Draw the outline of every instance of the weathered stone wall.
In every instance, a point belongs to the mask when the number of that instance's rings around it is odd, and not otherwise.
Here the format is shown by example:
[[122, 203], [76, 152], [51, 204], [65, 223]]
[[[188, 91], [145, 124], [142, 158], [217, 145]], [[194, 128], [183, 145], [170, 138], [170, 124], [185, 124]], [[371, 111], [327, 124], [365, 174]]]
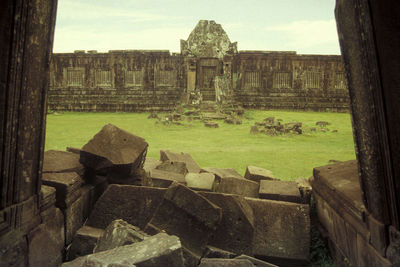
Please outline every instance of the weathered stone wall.
[[[201, 58], [186, 57], [180, 54], [171, 54], [167, 51], [111, 51], [107, 53], [84, 52], [76, 51], [75, 53], [55, 54], [51, 65], [51, 82], [49, 96], [49, 110], [88, 111], [130, 111], [171, 110], [188, 91], [199, 90], [203, 95], [203, 100], [216, 101], [216, 95], [216, 80], [221, 76], [231, 83], [234, 98], [236, 102], [248, 108], [329, 111], [349, 111], [348, 91], [341, 56], [307, 55], [298, 55], [293, 52], [242, 51], [237, 54], [227, 55], [222, 59], [214, 58]], [[188, 65], [188, 60], [193, 63]]]
[[294, 52], [241, 51], [234, 59], [232, 64], [233, 72], [233, 87], [237, 101], [241, 103], [244, 107], [253, 108], [282, 109], [293, 109], [323, 111], [349, 111], [349, 100], [343, 64], [340, 56], [310, 55], [298, 55]]
[[89, 111], [134, 111], [157, 110], [171, 110], [180, 98], [186, 85], [184, 63], [184, 58], [179, 55], [172, 55], [167, 51], [111, 51], [107, 53], [97, 53], [93, 51], [75, 51], [75, 53], [55, 54], [51, 64], [50, 88], [48, 101], [50, 110]]

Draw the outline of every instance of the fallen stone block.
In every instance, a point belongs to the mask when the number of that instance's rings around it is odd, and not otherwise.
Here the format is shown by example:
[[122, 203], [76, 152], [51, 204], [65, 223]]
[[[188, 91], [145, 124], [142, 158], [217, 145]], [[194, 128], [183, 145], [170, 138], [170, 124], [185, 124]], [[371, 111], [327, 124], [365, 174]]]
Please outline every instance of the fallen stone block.
[[203, 258], [198, 266], [201, 267], [253, 267], [257, 266], [255, 265], [250, 261], [246, 259], [230, 259], [210, 258]]
[[107, 189], [97, 201], [87, 222], [86, 225], [98, 228], [104, 229], [113, 221], [117, 219], [122, 219], [130, 224], [143, 229], [153, 216], [154, 213], [163, 200], [166, 189], [140, 186], [122, 185], [109, 185]]
[[226, 177], [219, 180], [217, 178], [214, 184], [214, 190], [215, 192], [231, 194], [235, 194], [249, 197], [253, 197], [257, 198], [259, 195], [259, 190], [260, 186], [259, 183], [246, 179], [242, 178], [228, 177]]
[[168, 187], [175, 181], [182, 184], [186, 184], [185, 176], [179, 173], [175, 173], [156, 169], [154, 169], [150, 171], [151, 184], [153, 187], [157, 187], [166, 188]]
[[256, 182], [260, 182], [262, 180], [277, 180], [273, 175], [271, 171], [266, 169], [254, 166], [247, 166], [246, 171], [244, 176], [245, 178]]
[[296, 182], [302, 198], [303, 199], [303, 203], [308, 204], [310, 203], [312, 192], [312, 188], [308, 180], [304, 178], [298, 178], [294, 181]]
[[96, 228], [88, 226], [82, 226], [76, 233], [71, 244], [71, 247], [69, 248], [67, 257], [68, 261], [74, 260], [76, 258], [87, 255], [92, 254], [96, 244], [99, 239], [102, 235], [104, 231], [103, 229]]
[[201, 172], [205, 172], [212, 173], [218, 178], [223, 178], [232, 177], [244, 179], [244, 177], [239, 174], [235, 169], [229, 168], [221, 168], [211, 167], [201, 168]]
[[66, 151], [77, 154], [79, 155], [81, 150], [80, 148], [70, 147], [66, 147]]
[[45, 228], [49, 235], [49, 243], [51, 241], [56, 250], [61, 252], [64, 250], [65, 242], [65, 235], [64, 216], [62, 212], [59, 208], [53, 206], [45, 210], [40, 213], [41, 219], [42, 217], [42, 222], [45, 226]]
[[170, 234], [178, 235], [184, 247], [194, 254], [200, 256], [203, 254], [203, 250], [207, 244], [211, 235], [221, 220], [221, 209], [206, 199], [187, 187], [174, 182], [168, 189], [164, 195], [164, 199], [146, 228], [152, 228], [159, 231], [163, 230]]
[[255, 266], [260, 267], [277, 267], [279, 266], [263, 261], [258, 259], [247, 255], [241, 255], [234, 258], [237, 259], [244, 259], [248, 260], [254, 264]]
[[260, 186], [259, 197], [263, 199], [268, 199], [281, 201], [285, 201], [299, 203], [303, 203], [298, 187], [296, 182], [290, 181], [282, 181], [264, 180], [260, 180]]
[[280, 266], [308, 266], [308, 260], [310, 241], [310, 228], [309, 205], [286, 202], [281, 202], [272, 200], [249, 198], [245, 198], [249, 205], [252, 207], [255, 221], [253, 244], [253, 253], [255, 257]]
[[177, 161], [176, 162], [167, 160], [157, 166], [155, 169], [169, 172], [183, 174], [181, 175], [186, 175], [188, 172], [185, 162], [181, 162]]
[[172, 162], [184, 162], [186, 165], [188, 172], [195, 173], [200, 173], [201, 168], [200, 167], [194, 160], [191, 156], [192, 155], [183, 152], [179, 153], [175, 153], [168, 150], [160, 150], [160, 160], [164, 162], [168, 160]]
[[50, 186], [43, 185], [41, 186], [40, 197], [40, 210], [43, 211], [54, 206], [54, 205], [56, 201], [56, 190], [55, 188]]
[[112, 249], [117, 247], [134, 243], [140, 242], [149, 237], [148, 235], [135, 226], [131, 225], [123, 220], [119, 219], [115, 220], [107, 227], [99, 238], [93, 251], [95, 253]]
[[61, 208], [65, 208], [71, 203], [77, 199], [80, 195], [79, 189], [82, 185], [83, 181], [79, 175], [75, 172], [67, 172], [63, 173], [43, 173], [42, 178], [42, 184], [56, 188], [56, 205]]
[[28, 242], [28, 266], [44, 266], [55, 267], [60, 266], [63, 257], [62, 252], [59, 248], [56, 240], [52, 237], [50, 232], [46, 228], [45, 224], [41, 224], [29, 233], [27, 238]]
[[188, 187], [195, 190], [203, 190], [212, 191], [215, 180], [215, 175], [211, 173], [189, 173], [185, 175], [185, 180]]
[[84, 169], [83, 165], [79, 161], [79, 155], [71, 152], [54, 150], [49, 150], [44, 153], [43, 164], [43, 173], [64, 172], [77, 172], [81, 177], [84, 173]]
[[238, 255], [235, 253], [218, 248], [208, 245], [206, 247], [202, 258], [226, 258], [224, 259], [234, 258]]
[[156, 167], [162, 163], [160, 160], [154, 159], [155, 158], [146, 157], [143, 168], [146, 172], [147, 173], [149, 174], [151, 170], [156, 168]]
[[175, 267], [184, 267], [181, 244], [178, 237], [174, 236], [170, 236], [164, 233], [160, 233], [141, 242], [119, 247], [109, 250], [89, 255], [75, 259], [74, 261], [63, 263], [61, 267], [73, 267], [96, 266], [128, 266], [147, 267], [152, 266]]
[[80, 193], [80, 196], [73, 202], [64, 209], [62, 209], [63, 213], [64, 213], [65, 227], [65, 241], [67, 245], [71, 243], [75, 234], [78, 230], [78, 229], [82, 227], [83, 224], [85, 219], [84, 216], [84, 206], [86, 198], [82, 197]]
[[230, 251], [238, 255], [243, 254], [247, 254], [252, 255], [253, 238], [254, 230], [254, 217], [252, 208], [243, 197], [236, 195], [232, 195], [216, 193], [202, 192], [198, 193], [222, 209], [222, 218], [220, 223], [208, 242], [209, 245], [225, 250]]
[[112, 124], [107, 124], [85, 145], [82, 148], [80, 155], [80, 161], [84, 166], [93, 170], [97, 173], [113, 173], [114, 175], [129, 176], [135, 170], [142, 167], [147, 149], [148, 145], [143, 138], [132, 134], [120, 129]]

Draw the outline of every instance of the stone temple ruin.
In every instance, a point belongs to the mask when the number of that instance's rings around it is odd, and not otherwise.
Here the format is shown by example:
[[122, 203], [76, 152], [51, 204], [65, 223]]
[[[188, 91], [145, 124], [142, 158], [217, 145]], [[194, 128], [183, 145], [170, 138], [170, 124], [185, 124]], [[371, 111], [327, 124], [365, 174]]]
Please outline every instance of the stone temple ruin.
[[165, 50], [112, 50], [107, 53], [87, 52], [79, 50], [74, 53], [57, 53], [53, 55], [50, 70], [50, 88], [48, 96], [49, 109], [56, 111], [162, 111], [171, 110], [179, 103], [186, 104], [194, 101], [211, 102], [225, 106], [237, 104], [249, 108], [327, 111], [349, 111], [349, 100], [343, 63], [340, 55], [300, 55], [290, 51], [238, 51], [236, 42], [232, 43], [220, 24], [213, 21], [201, 20], [190, 34], [187, 40], [181, 40], [181, 53], [171, 53]]
[[[70, 257], [76, 258], [63, 266], [193, 266], [198, 263], [203, 266], [300, 266], [308, 263], [309, 222], [308, 187], [306, 181], [298, 181], [298, 188], [280, 183], [264, 171], [253, 166], [248, 168], [244, 178], [231, 170], [212, 168], [201, 168], [186, 154], [162, 151], [159, 161], [146, 158], [147, 143], [143, 139], [108, 125], [80, 150], [43, 152], [51, 51], [55, 21], [57, 1], [41, 0], [7, 0], [0, 3], [0, 52], [2, 60], [0, 64], [0, 138], [2, 146], [0, 157], [0, 266], [58, 266]], [[400, 136], [398, 100], [399, 88], [400, 2], [385, 0], [337, 0], [335, 13], [348, 85], [357, 155], [357, 160], [316, 167], [310, 181], [320, 229], [328, 241], [330, 250], [338, 266], [400, 266], [400, 190], [399, 165]], [[118, 133], [119, 138], [106, 138], [111, 133]], [[175, 173], [173, 181], [166, 176]], [[104, 148], [115, 148], [105, 153]]]

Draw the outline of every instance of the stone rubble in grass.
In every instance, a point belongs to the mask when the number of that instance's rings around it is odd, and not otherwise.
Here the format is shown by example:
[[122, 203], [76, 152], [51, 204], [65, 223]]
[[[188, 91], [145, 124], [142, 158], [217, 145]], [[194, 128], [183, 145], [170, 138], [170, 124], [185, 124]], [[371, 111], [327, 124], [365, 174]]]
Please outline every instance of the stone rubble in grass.
[[[112, 125], [107, 125], [80, 150], [46, 152], [44, 159], [43, 185], [40, 202], [43, 225], [35, 231], [28, 245], [33, 246], [49, 238], [50, 251], [61, 251], [51, 259], [53, 266], [60, 263], [63, 257], [71, 262], [65, 262], [62, 266], [109, 266], [228, 266], [274, 266], [307, 265], [308, 259], [310, 226], [308, 202], [311, 190], [306, 179], [299, 179], [295, 182], [280, 182], [268, 170], [248, 165], [244, 177], [233, 168], [200, 167], [189, 153], [160, 150], [160, 160], [146, 158], [147, 144], [142, 138], [126, 132]], [[38, 262], [39, 258], [32, 249], [31, 262]], [[268, 198], [276, 200], [259, 199]]]

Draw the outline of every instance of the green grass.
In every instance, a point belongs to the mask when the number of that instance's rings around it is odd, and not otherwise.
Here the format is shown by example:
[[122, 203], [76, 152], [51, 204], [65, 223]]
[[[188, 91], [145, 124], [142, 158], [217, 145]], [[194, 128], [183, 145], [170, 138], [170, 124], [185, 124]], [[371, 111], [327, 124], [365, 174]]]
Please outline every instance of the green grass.
[[[219, 128], [206, 128], [201, 121], [184, 122], [184, 126], [155, 124], [156, 119], [147, 119], [148, 113], [73, 113], [51, 114], [47, 115], [46, 150], [54, 149], [63, 150], [68, 146], [80, 148], [85, 144], [107, 123], [111, 123], [123, 129], [146, 139], [149, 144], [148, 156], [159, 159], [159, 149], [168, 149], [175, 152], [183, 151], [191, 154], [201, 167], [233, 168], [243, 175], [247, 165], [254, 165], [271, 170], [276, 177], [286, 180], [290, 180], [300, 177], [310, 177], [314, 167], [328, 164], [330, 159], [341, 160], [355, 159], [354, 145], [350, 118], [350, 114], [338, 113], [298, 112], [280, 111], [261, 111], [249, 110], [243, 115], [249, 119], [244, 118], [242, 125], [231, 125], [219, 121]], [[282, 119], [282, 123], [298, 121], [303, 123], [303, 135], [296, 135], [269, 136], [262, 134], [250, 135], [250, 128], [255, 122], [271, 116]], [[316, 121], [327, 121], [332, 124], [327, 127], [331, 130], [335, 129], [339, 132], [311, 132], [309, 127], [315, 127]]]

